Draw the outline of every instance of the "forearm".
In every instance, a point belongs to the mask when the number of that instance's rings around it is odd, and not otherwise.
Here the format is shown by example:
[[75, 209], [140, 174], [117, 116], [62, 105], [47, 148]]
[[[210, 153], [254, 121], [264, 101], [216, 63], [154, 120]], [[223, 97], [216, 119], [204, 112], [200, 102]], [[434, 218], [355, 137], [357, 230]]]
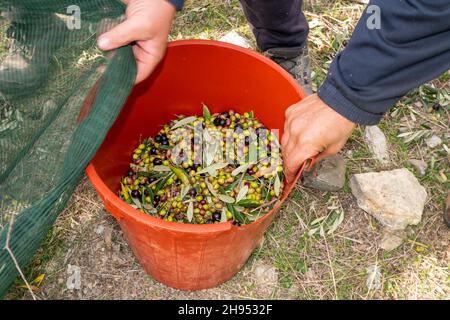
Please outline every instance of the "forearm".
[[450, 69], [450, 0], [425, 1], [421, 0], [373, 0], [370, 4], [379, 6], [381, 10], [381, 28], [372, 30], [367, 27], [367, 19], [370, 15], [365, 12], [345, 50], [336, 56], [330, 67], [329, 73], [325, 82], [318, 90], [318, 94], [322, 100], [339, 113], [354, 122], [362, 124], [376, 124], [390, 107], [410, 90], [438, 76], [442, 73]]

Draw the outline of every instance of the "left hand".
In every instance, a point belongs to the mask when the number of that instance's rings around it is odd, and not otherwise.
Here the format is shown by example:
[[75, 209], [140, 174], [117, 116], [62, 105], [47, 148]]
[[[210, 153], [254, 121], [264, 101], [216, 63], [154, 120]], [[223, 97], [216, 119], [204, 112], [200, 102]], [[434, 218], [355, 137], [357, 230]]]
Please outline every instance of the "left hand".
[[282, 140], [283, 155], [286, 178], [288, 182], [293, 181], [301, 165], [308, 159], [318, 155], [317, 161], [335, 154], [342, 149], [356, 125], [335, 111], [319, 98], [317, 93], [309, 96], [300, 102], [288, 108], [285, 113], [285, 118], [284, 134]]

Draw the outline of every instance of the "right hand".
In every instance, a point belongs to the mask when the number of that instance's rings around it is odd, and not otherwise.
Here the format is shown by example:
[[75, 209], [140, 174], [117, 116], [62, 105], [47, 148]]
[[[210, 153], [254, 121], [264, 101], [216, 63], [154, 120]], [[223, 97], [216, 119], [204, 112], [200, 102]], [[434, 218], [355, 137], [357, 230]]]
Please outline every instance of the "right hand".
[[97, 43], [100, 49], [105, 50], [112, 50], [129, 44], [135, 42], [132, 47], [137, 65], [137, 74], [136, 83], [139, 83], [149, 76], [163, 57], [167, 46], [167, 40], [176, 11], [175, 7], [166, 0], [122, 0], [127, 4], [126, 15], [126, 20], [109, 31], [100, 36]]

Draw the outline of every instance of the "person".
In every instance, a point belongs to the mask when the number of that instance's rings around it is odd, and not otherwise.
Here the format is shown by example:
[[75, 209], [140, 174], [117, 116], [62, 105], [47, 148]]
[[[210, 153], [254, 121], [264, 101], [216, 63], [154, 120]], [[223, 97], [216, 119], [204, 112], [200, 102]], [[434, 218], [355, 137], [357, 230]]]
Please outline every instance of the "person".
[[[450, 69], [450, 0], [423, 1], [419, 0], [398, 1], [386, 0], [373, 0], [368, 5], [379, 8], [381, 28], [369, 28], [367, 22], [369, 15], [361, 18], [346, 48], [335, 57], [331, 65], [326, 79], [317, 92], [287, 109], [284, 134], [282, 142], [287, 180], [292, 180], [303, 162], [314, 156], [319, 160], [337, 153], [345, 144], [357, 124], [373, 125], [379, 122], [385, 112], [410, 90], [436, 77]], [[245, 14], [250, 24], [259, 48], [293, 75], [306, 90], [310, 92], [310, 76], [307, 46], [308, 24], [301, 10], [303, 0], [240, 0]], [[183, 0], [127, 0], [126, 21], [99, 37], [97, 46], [106, 51], [132, 43], [138, 69], [137, 84], [149, 76], [164, 54], [170, 29], [177, 10], [182, 8]]]

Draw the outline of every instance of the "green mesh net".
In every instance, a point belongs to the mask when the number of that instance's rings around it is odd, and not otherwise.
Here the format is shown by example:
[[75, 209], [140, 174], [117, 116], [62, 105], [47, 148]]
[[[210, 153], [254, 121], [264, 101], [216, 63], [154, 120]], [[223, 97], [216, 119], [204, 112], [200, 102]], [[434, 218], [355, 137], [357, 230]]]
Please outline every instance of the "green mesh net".
[[124, 6], [121, 1], [109, 0], [1, 0], [0, 5], [0, 232], [0, 297], [4, 296], [11, 284], [30, 260], [69, 198], [80, 176], [101, 143], [108, 130], [114, 121], [132, 88], [136, 72], [135, 61], [130, 46], [108, 53], [96, 49], [97, 36], [123, 20]]

